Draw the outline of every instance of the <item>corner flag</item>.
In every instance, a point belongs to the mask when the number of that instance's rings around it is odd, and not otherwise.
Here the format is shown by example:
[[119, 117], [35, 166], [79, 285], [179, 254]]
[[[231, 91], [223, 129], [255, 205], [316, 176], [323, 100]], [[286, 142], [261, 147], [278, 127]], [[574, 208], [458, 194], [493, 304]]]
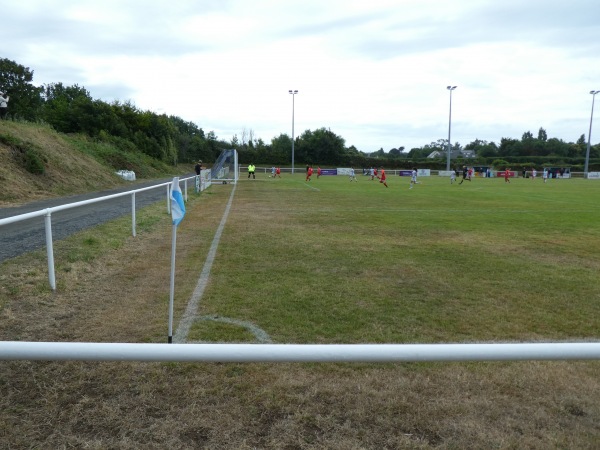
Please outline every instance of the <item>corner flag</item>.
[[172, 221], [173, 225], [177, 226], [185, 216], [185, 206], [181, 190], [179, 186], [179, 177], [174, 177], [173, 179], [170, 196], [172, 201], [171, 209], [172, 217]]
[[168, 335], [168, 343], [172, 343], [173, 304], [174, 304], [175, 263], [177, 226], [185, 216], [185, 206], [181, 190], [179, 186], [179, 177], [174, 177], [172, 183], [170, 191], [172, 222], [172, 243], [171, 266], [170, 289], [169, 314]]

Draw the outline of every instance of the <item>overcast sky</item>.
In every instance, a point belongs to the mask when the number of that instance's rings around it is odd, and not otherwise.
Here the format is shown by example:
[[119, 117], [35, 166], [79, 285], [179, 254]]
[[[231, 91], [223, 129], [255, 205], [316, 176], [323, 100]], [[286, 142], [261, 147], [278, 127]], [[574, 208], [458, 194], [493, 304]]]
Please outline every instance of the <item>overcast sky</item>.
[[[293, 108], [296, 137], [308, 129], [328, 128], [365, 153], [402, 147], [408, 150], [448, 137], [450, 95], [446, 85], [457, 85], [452, 94], [452, 141], [465, 145], [477, 138], [498, 143], [502, 137], [520, 138], [526, 130], [536, 135], [541, 126], [550, 136], [573, 142], [588, 132], [592, 102], [591, 90], [600, 89], [600, 0], [269, 0], [23, 0], [2, 2], [0, 36], [0, 55], [32, 69], [36, 85], [59, 82], [86, 87], [94, 98], [109, 102], [130, 100], [140, 109], [178, 116], [227, 141], [246, 130], [268, 143], [282, 132], [291, 136]], [[600, 142], [600, 123], [592, 132], [592, 143]], [[288, 93], [291, 88], [299, 91], [294, 97]]]

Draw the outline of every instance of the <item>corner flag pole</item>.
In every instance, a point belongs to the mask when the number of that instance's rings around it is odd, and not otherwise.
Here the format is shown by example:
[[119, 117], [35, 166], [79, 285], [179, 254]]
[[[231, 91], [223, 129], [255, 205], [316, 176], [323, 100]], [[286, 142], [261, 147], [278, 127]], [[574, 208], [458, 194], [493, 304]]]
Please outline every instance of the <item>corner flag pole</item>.
[[170, 291], [169, 312], [168, 335], [168, 343], [172, 343], [173, 327], [173, 320], [174, 298], [175, 276], [176, 245], [177, 229], [177, 225], [172, 225], [172, 244], [171, 261], [170, 284]]
[[185, 215], [185, 206], [181, 190], [179, 186], [179, 177], [174, 177], [172, 184], [170, 197], [172, 201], [171, 214], [172, 212], [172, 244], [171, 261], [170, 284], [169, 316], [168, 329], [168, 343], [172, 344], [173, 328], [174, 291], [175, 285], [175, 271], [176, 247], [177, 227]]

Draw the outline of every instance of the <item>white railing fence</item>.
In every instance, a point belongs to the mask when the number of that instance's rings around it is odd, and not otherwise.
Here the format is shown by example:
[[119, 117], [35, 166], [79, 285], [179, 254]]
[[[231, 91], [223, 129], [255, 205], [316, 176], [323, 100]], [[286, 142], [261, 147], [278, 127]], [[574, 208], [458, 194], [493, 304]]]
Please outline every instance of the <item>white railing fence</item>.
[[555, 360], [600, 360], [600, 343], [504, 343], [472, 344], [289, 344], [152, 344], [130, 343], [71, 343], [3, 341], [0, 345], [0, 360], [107, 361], [184, 362], [369, 362], [437, 362]]
[[[131, 195], [132, 236], [136, 237], [136, 193], [164, 187], [166, 188], [167, 213], [170, 214], [171, 210], [170, 199], [170, 191], [172, 182], [167, 182], [147, 187], [110, 195], [82, 201], [52, 207], [41, 210], [0, 219], [0, 227], [2, 226], [43, 216], [45, 217], [45, 232], [48, 266], [48, 273], [49, 283], [52, 290], [56, 290], [56, 283], [53, 245], [52, 228], [52, 214], [56, 212], [91, 204], [129, 195]], [[193, 176], [180, 179], [184, 184], [184, 197], [187, 202], [188, 197], [187, 186], [187, 181], [191, 179], [195, 180], [196, 191], [199, 192], [205, 189], [211, 185], [210, 172], [206, 170], [208, 179], [204, 176]]]

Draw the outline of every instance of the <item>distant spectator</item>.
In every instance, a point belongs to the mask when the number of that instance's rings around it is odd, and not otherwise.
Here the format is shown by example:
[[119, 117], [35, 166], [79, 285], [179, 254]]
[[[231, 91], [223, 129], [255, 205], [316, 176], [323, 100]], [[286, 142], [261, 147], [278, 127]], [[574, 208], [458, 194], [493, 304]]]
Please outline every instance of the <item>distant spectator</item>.
[[8, 112], [8, 106], [9, 96], [4, 94], [6, 93], [0, 91], [0, 119], [5, 119], [6, 116]]
[[200, 159], [195, 166], [195, 169], [196, 175], [200, 175], [201, 174], [202, 166], [202, 162]]

